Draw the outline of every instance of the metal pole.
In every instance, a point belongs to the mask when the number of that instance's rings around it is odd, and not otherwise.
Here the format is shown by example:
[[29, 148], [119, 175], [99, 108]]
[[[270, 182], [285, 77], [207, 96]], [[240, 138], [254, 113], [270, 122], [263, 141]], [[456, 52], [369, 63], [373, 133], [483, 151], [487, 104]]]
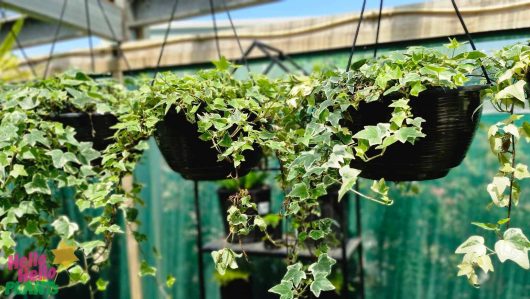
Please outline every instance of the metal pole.
[[[357, 236], [360, 242], [358, 250], [359, 268], [360, 284], [359, 288], [360, 292], [360, 298], [363, 299], [365, 298], [364, 277], [364, 270], [363, 251], [362, 232], [361, 209], [361, 201], [358, 191], [355, 197], [356, 203], [356, 216]], [[355, 186], [355, 190], [359, 191], [360, 180], [358, 180]]]
[[194, 181], [194, 198], [195, 210], [197, 226], [197, 238], [196, 240], [198, 252], [198, 263], [199, 285], [199, 299], [205, 299], [205, 292], [204, 269], [204, 262], [202, 252], [203, 243], [202, 236], [202, 229], [200, 207], [199, 202], [199, 198], [198, 181]]

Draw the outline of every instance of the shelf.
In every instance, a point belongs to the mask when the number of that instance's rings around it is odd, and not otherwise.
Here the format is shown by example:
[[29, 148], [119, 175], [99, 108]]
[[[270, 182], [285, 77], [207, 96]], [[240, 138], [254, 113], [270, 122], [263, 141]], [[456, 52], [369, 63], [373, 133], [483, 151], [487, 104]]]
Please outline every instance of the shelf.
[[[203, 252], [209, 252], [219, 250], [223, 248], [229, 248], [238, 253], [245, 251], [246, 255], [253, 256], [278, 257], [286, 257], [287, 255], [286, 247], [276, 248], [266, 248], [264, 242], [246, 243], [241, 245], [238, 243], [231, 243], [227, 242], [223, 239], [218, 239], [207, 243], [201, 250]], [[356, 237], [348, 239], [346, 250], [346, 256], [348, 257], [360, 246], [360, 239]], [[342, 260], [342, 252], [340, 247], [330, 249], [328, 255], [336, 260]], [[299, 252], [299, 257], [307, 259], [313, 257], [306, 248]]]

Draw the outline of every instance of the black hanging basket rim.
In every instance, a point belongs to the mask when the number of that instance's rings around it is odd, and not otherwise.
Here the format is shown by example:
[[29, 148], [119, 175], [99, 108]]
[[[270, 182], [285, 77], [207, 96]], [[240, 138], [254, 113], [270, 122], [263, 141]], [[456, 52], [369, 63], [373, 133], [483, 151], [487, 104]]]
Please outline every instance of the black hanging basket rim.
[[[443, 94], [457, 91], [461, 91], [466, 93], [469, 92], [474, 92], [481, 91], [491, 86], [492, 85], [486, 84], [476, 84], [474, 85], [470, 85], [458, 86], [454, 88], [437, 86], [426, 86], [427, 89], [424, 90], [419, 93], [418, 96], [410, 96], [412, 99], [431, 94]], [[386, 99], [384, 98], [404, 97], [400, 92], [394, 92], [383, 96], [383, 94], [379, 100]]]
[[58, 113], [50, 113], [49, 116], [53, 118], [54, 117], [62, 117], [73, 118], [82, 116], [86, 115], [93, 116], [112, 116], [117, 117], [116, 115], [110, 112], [106, 112], [102, 113], [98, 112], [60, 112]]
[[423, 95], [433, 93], [445, 93], [453, 91], [458, 91], [471, 92], [480, 91], [487, 88], [492, 85], [484, 84], [477, 84], [473, 85], [470, 85], [458, 86], [455, 88], [436, 86], [427, 86], [427, 89], [419, 93], [421, 94], [418, 95]]

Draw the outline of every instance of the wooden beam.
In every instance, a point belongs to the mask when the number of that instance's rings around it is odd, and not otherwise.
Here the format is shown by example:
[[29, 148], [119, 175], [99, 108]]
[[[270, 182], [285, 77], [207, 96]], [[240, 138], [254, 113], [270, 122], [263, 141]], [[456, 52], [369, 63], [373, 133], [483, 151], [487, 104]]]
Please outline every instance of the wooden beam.
[[[350, 49], [353, 36], [353, 31], [359, 20], [359, 12], [353, 12], [348, 14], [277, 21], [265, 20], [253, 20], [254, 26], [244, 26], [244, 21], [238, 21], [235, 26], [243, 26], [238, 32], [244, 50], [257, 39], [290, 54], [324, 51], [335, 49]], [[452, 7], [425, 7], [421, 4], [383, 10], [379, 43], [393, 43], [460, 36], [464, 33]], [[530, 19], [527, 12], [530, 11], [530, 0], [520, 1], [512, 3], [500, 3], [493, 1], [477, 4], [476, 0], [467, 0], [459, 3], [470, 33], [494, 34], [495, 31], [521, 30], [530, 28]], [[160, 65], [164, 67], [202, 63], [206, 63], [217, 58], [214, 35], [210, 32], [172, 37], [168, 39], [163, 57]], [[161, 40], [129, 41], [121, 46], [132, 70], [144, 70], [157, 66], [157, 58], [160, 52]], [[58, 69], [76, 68], [90, 70], [90, 55], [86, 49], [57, 54], [51, 65], [56, 65]], [[359, 36], [357, 46], [367, 46], [374, 44], [378, 15], [378, 10], [366, 12]], [[233, 33], [229, 31], [221, 31], [219, 36], [222, 55], [230, 59], [239, 59], [241, 54]], [[96, 71], [108, 73], [112, 47], [101, 47], [96, 49]], [[31, 63], [35, 65], [45, 64], [47, 56], [31, 58]], [[251, 58], [263, 57], [257, 52], [252, 54]], [[507, 33], [497, 33], [502, 36]]]
[[[175, 0], [135, 0], [131, 3], [131, 7], [133, 18], [129, 23], [129, 27], [139, 27], [166, 22], [170, 20], [172, 8]], [[208, 14], [210, 13], [210, 7], [209, 0], [198, 0], [188, 1], [180, 0], [176, 12], [175, 19], [179, 19], [201, 15]], [[248, 6], [278, 1], [279, 0], [225, 0], [227, 9], [231, 10]], [[223, 0], [213, 0], [215, 12], [225, 11], [224, 10]]]
[[[64, 1], [67, 1], [63, 22], [63, 28], [68, 27], [80, 30], [83, 32], [88, 32], [84, 0], [48, 0], [44, 1], [40, 0], [3, 0], [2, 4], [8, 8], [46, 22], [55, 23], [59, 21], [62, 8]], [[109, 39], [114, 39], [111, 31], [113, 30], [117, 40], [123, 40], [122, 19], [121, 9], [115, 5], [105, 0], [101, 1], [105, 13], [108, 17], [112, 29], [111, 30], [108, 25], [101, 10], [98, 5], [97, 1], [91, 0], [89, 2], [91, 30], [94, 35]]]

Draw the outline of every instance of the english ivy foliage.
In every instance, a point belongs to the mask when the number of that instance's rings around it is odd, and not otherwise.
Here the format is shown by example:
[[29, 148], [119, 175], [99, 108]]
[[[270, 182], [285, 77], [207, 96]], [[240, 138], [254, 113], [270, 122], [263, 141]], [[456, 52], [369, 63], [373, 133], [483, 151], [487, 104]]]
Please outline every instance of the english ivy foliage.
[[[259, 145], [269, 148], [276, 148], [282, 146], [274, 143], [268, 131], [264, 129], [268, 124], [268, 116], [272, 111], [274, 104], [271, 100], [276, 98], [279, 91], [276, 85], [264, 76], [256, 75], [247, 80], [236, 80], [232, 74], [232, 70], [238, 67], [229, 63], [226, 59], [222, 58], [220, 61], [214, 62], [216, 68], [208, 70], [201, 70], [194, 74], [181, 77], [173, 73], [165, 73], [160, 75], [151, 87], [147, 86], [140, 88], [141, 96], [146, 102], [155, 104], [153, 108], [164, 114], [173, 109], [178, 113], [183, 113], [189, 122], [197, 124], [203, 140], [212, 141], [219, 154], [219, 159], [225, 159], [231, 161], [236, 168], [244, 159], [243, 152], [255, 150], [255, 146]], [[160, 119], [160, 115], [153, 116], [153, 123]]]
[[530, 243], [521, 228], [509, 227], [512, 221], [511, 210], [519, 204], [521, 190], [519, 182], [530, 178], [530, 174], [527, 165], [517, 161], [517, 155], [518, 145], [521, 141], [530, 143], [530, 124], [524, 115], [517, 114], [516, 109], [528, 107], [529, 89], [528, 85], [530, 66], [530, 47], [520, 44], [507, 47], [497, 52], [486, 60], [489, 71], [493, 74], [497, 82], [485, 91], [483, 97], [490, 102], [498, 111], [507, 115], [506, 119], [491, 126], [487, 135], [492, 153], [497, 157], [499, 164], [498, 172], [487, 187], [487, 192], [491, 200], [490, 205], [507, 209], [507, 217], [499, 220], [494, 223], [472, 223], [485, 230], [493, 232], [498, 239], [495, 243], [493, 249], [486, 247], [484, 236], [473, 236], [466, 240], [455, 252], [459, 254], [464, 254], [463, 260], [459, 267], [458, 275], [466, 276], [473, 286], [479, 287], [480, 283], [476, 270], [480, 269], [485, 273], [494, 270], [490, 256], [495, 254], [502, 263], [509, 259], [524, 269], [530, 269], [528, 254]]
[[[492, 126], [488, 134], [492, 152], [499, 159], [499, 170], [487, 188], [493, 206], [510, 209], [518, 204], [520, 197], [520, 181], [530, 178], [528, 167], [516, 160], [517, 143], [530, 141], [530, 123], [515, 111], [528, 104], [529, 46], [519, 45], [504, 49], [491, 58], [477, 51], [454, 53], [460, 45], [454, 39], [444, 51], [417, 47], [358, 62], [348, 71], [324, 70], [309, 76], [291, 76], [275, 81], [255, 74], [246, 80], [236, 80], [231, 72], [236, 67], [223, 58], [215, 63], [217, 68], [182, 77], [171, 73], [160, 74], [154, 81], [140, 82], [139, 90], [131, 92], [111, 81], [96, 81], [81, 73], [68, 73], [45, 80], [3, 87], [0, 105], [0, 246], [7, 255], [13, 252], [19, 235], [34, 238], [36, 247], [45, 247], [60, 239], [78, 246], [92, 266], [98, 267], [106, 261], [114, 236], [122, 232], [117, 220], [123, 216], [127, 225], [138, 224], [136, 205], [144, 204], [138, 194], [141, 186], [125, 188], [123, 183], [132, 173], [157, 125], [170, 110], [184, 114], [189, 122], [197, 124], [202, 140], [212, 140], [220, 158], [228, 160], [237, 166], [244, 161], [244, 152], [260, 147], [265, 152], [278, 158], [282, 170], [279, 179], [286, 193], [282, 216], [289, 219], [293, 229], [293, 240], [286, 243], [289, 254], [287, 271], [280, 283], [269, 290], [284, 299], [303, 298], [311, 293], [315, 296], [334, 289], [329, 279], [335, 260], [328, 255], [333, 239], [333, 220], [322, 218], [318, 200], [332, 190], [337, 190], [339, 200], [350, 191], [381, 204], [390, 205], [389, 188], [383, 179], [373, 182], [368, 195], [359, 193], [354, 188], [361, 171], [350, 166], [355, 159], [366, 162], [384, 155], [387, 148], [398, 143], [414, 143], [425, 136], [422, 130], [423, 119], [414, 116], [409, 103], [421, 92], [430, 88], [455, 88], [469, 83], [468, 78], [483, 62], [495, 76], [495, 83], [483, 94], [498, 110], [509, 114], [507, 119]], [[501, 262], [510, 260], [527, 269], [529, 242], [521, 228], [509, 228], [509, 216], [491, 223], [473, 223], [495, 233], [499, 239], [490, 249], [483, 236], [472, 236], [455, 251], [464, 255], [458, 274], [467, 277], [473, 285], [479, 285], [477, 268], [487, 273], [493, 271], [491, 256], [496, 254]], [[51, 115], [63, 112], [85, 112], [112, 113], [119, 118], [113, 143], [103, 152], [95, 151], [90, 143], [76, 141], [74, 130], [49, 120]], [[231, 237], [244, 236], [256, 228], [266, 233], [267, 222], [255, 213], [255, 206], [246, 190], [239, 190], [228, 213]], [[78, 240], [80, 225], [59, 214], [61, 204], [54, 195], [61, 187], [74, 189], [76, 203], [80, 211], [96, 215], [87, 218], [89, 226], [97, 237], [89, 241]], [[352, 125], [360, 105], [376, 101], [388, 103], [387, 121], [354, 130]], [[219, 274], [237, 268], [237, 261], [242, 255], [227, 248], [211, 253]], [[70, 285], [89, 282], [87, 266], [73, 265], [60, 270], [69, 272]], [[298, 258], [300, 251], [309, 246], [315, 246], [316, 263], [304, 264]], [[142, 261], [140, 275], [160, 276], [155, 268]], [[147, 236], [133, 230], [134, 237], [141, 243]], [[107, 282], [98, 279], [97, 288], [104, 291]], [[175, 278], [168, 276], [165, 282], [169, 288], [174, 282]]]
[[[486, 55], [479, 51], [464, 52], [452, 55], [460, 45], [453, 39], [445, 52], [419, 47], [414, 47], [402, 52], [395, 52], [377, 59], [358, 62], [352, 69], [347, 71], [327, 70], [309, 77], [293, 76], [279, 83], [284, 92], [279, 95], [283, 105], [276, 106], [271, 116], [275, 142], [284, 146], [272, 150], [279, 159], [282, 167], [281, 184], [289, 191], [284, 204], [285, 208], [284, 216], [292, 218], [296, 240], [290, 253], [288, 271], [281, 282], [269, 291], [279, 294], [281, 298], [300, 298], [308, 289], [317, 297], [321, 292], [334, 289], [327, 279], [329, 271], [312, 271], [320, 268], [314, 264], [306, 266], [297, 261], [298, 251], [311, 239], [316, 242], [319, 263], [331, 260], [327, 254], [330, 245], [328, 237], [332, 232], [329, 219], [318, 219], [320, 215], [318, 200], [331, 189], [338, 188], [338, 201], [349, 191], [357, 192], [353, 188], [361, 171], [350, 166], [352, 160], [359, 159], [366, 162], [384, 155], [386, 149], [394, 143], [412, 143], [425, 136], [422, 130], [423, 119], [413, 116], [409, 102], [421, 92], [429, 88], [456, 88], [465, 84], [468, 80], [467, 76], [474, 72]], [[389, 98], [388, 105], [391, 110], [387, 122], [365, 127], [358, 131], [352, 131], [351, 123], [360, 104], [383, 100]], [[388, 187], [383, 179], [374, 182], [371, 188], [373, 195], [359, 195], [371, 200], [388, 205], [393, 202], [388, 196]], [[310, 270], [312, 277], [307, 274], [303, 269]]]
[[110, 79], [104, 79], [94, 80], [84, 73], [76, 71], [70, 71], [42, 80], [29, 81], [24, 84], [7, 85], [3, 88], [7, 90], [7, 97], [14, 101], [18, 101], [20, 105], [26, 109], [34, 109], [39, 115], [44, 117], [61, 113], [74, 112], [101, 113], [111, 113], [117, 115], [121, 114], [128, 109], [127, 90], [122, 85], [117, 83]]
[[287, 299], [300, 298], [307, 294], [307, 289], [309, 285], [309, 290], [314, 296], [319, 297], [321, 292], [334, 290], [335, 288], [331, 282], [327, 277], [331, 274], [332, 266], [337, 262], [326, 254], [321, 254], [317, 261], [306, 268], [300, 261], [287, 267], [287, 271], [280, 283], [268, 291], [280, 295], [280, 299]]
[[[7, 260], [7, 256], [14, 253], [17, 240], [22, 235], [34, 240], [31, 248], [53, 248], [59, 240], [75, 244], [93, 265], [100, 266], [105, 262], [106, 243], [98, 239], [87, 241], [76, 240], [80, 226], [61, 213], [62, 204], [58, 193], [61, 188], [69, 188], [74, 191], [77, 203], [103, 201], [94, 194], [90, 194], [99, 176], [100, 168], [93, 162], [103, 155], [92, 148], [92, 143], [76, 141], [74, 129], [50, 120], [51, 115], [66, 112], [108, 112], [119, 113], [125, 109], [125, 88], [110, 81], [95, 81], [81, 73], [72, 72], [60, 75], [44, 80], [4, 86], [0, 103], [0, 245], [4, 255], [0, 261], [3, 265]], [[59, 267], [58, 271], [68, 271], [69, 279], [68, 287], [79, 283], [87, 284], [89, 278], [88, 269], [79, 265], [71, 265], [67, 267]], [[118, 226], [101, 227], [93, 218], [89, 225], [93, 225], [96, 234], [106, 235], [111, 231], [116, 232], [120, 230]], [[82, 211], [89, 206], [78, 205]]]

